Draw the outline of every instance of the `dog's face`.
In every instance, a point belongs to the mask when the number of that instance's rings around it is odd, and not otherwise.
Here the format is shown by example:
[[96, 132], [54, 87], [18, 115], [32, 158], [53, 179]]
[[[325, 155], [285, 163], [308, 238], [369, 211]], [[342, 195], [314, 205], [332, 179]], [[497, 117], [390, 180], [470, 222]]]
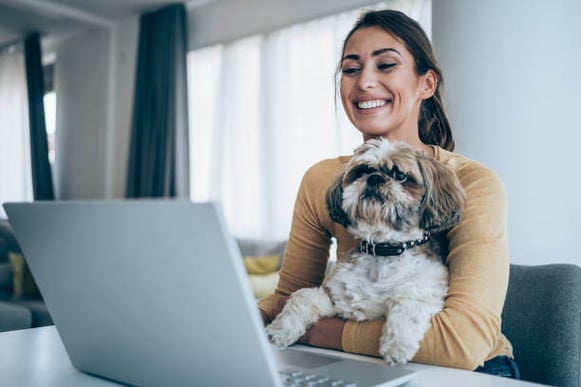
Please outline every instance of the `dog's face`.
[[332, 220], [348, 228], [356, 237], [365, 238], [369, 236], [392, 231], [404, 233], [418, 229], [436, 232], [453, 226], [460, 220], [461, 212], [466, 197], [457, 176], [448, 167], [403, 143], [391, 143], [383, 139], [371, 139], [356, 149], [345, 169], [327, 192], [327, 207]]

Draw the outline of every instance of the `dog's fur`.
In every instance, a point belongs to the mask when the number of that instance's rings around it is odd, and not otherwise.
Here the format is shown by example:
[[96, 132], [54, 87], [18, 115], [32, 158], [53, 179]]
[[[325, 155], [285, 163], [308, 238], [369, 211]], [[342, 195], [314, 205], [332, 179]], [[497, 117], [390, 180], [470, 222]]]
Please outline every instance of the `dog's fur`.
[[[386, 319], [378, 349], [387, 364], [400, 364], [411, 360], [419, 348], [419, 343], [430, 326], [430, 318], [442, 309], [448, 285], [448, 273], [443, 261], [441, 246], [432, 238], [429, 242], [406, 249], [400, 256], [378, 256], [367, 254], [356, 248], [336, 263], [321, 287], [300, 289], [291, 296], [283, 310], [266, 329], [271, 342], [278, 346], [292, 345], [315, 323], [322, 317], [338, 316], [359, 321]], [[356, 238], [370, 243], [401, 242], [421, 239], [426, 231], [437, 233], [449, 229], [459, 222], [466, 196], [455, 173], [443, 164], [403, 143], [390, 143], [386, 140], [372, 139], [355, 150], [354, 155], [340, 176], [327, 192], [327, 207], [332, 220], [341, 224]]]

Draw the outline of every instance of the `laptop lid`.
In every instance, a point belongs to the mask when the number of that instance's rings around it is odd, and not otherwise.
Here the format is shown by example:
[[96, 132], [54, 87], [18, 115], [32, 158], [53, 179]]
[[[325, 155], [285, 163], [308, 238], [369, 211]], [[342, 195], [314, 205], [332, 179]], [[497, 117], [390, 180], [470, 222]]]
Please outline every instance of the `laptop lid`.
[[228, 232], [219, 208], [215, 203], [198, 203], [164, 200], [132, 200], [128, 201], [86, 201], [7, 203], [4, 207], [73, 365], [80, 370], [106, 378], [133, 385], [212, 386], [279, 386], [280, 382], [278, 371], [297, 371], [356, 383], [360, 386], [397, 386], [413, 378], [414, 372], [403, 368], [289, 349], [273, 351], [267, 340], [237, 245]]
[[218, 207], [212, 203], [194, 203], [183, 201], [86, 201], [11, 203], [3, 205], [73, 365], [88, 373], [134, 385], [238, 385], [269, 386], [279, 385], [279, 377], [245, 273], [239, 251], [232, 237], [228, 234]]

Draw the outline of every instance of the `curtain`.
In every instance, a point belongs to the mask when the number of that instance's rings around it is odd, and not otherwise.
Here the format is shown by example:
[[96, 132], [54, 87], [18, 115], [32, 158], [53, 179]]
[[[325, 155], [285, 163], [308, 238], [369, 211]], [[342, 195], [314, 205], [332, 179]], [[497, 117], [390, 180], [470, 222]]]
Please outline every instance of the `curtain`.
[[140, 21], [135, 93], [126, 192], [126, 197], [189, 197], [189, 154], [186, 77], [187, 29], [185, 7], [180, 4], [165, 7], [157, 11], [142, 15]]
[[[288, 237], [295, 198], [302, 176], [311, 165], [320, 160], [350, 153], [362, 140], [361, 135], [350, 124], [343, 111], [340, 100], [335, 94], [335, 72], [339, 59], [343, 40], [362, 10], [357, 10], [225, 44], [202, 49], [188, 53], [188, 67], [190, 103], [192, 201], [212, 200], [221, 201], [230, 230], [237, 236], [252, 238], [279, 239]], [[391, 1], [375, 6], [400, 9], [421, 22], [429, 33], [430, 6], [427, 0]]]
[[[24, 62], [23, 44], [0, 49], [0, 203], [8, 201], [25, 201], [32, 200], [33, 194], [30, 155], [30, 140], [26, 78]], [[0, 205], [0, 217], [5, 217], [5, 213]]]
[[44, 106], [44, 80], [42, 64], [42, 57], [39, 33], [31, 33], [25, 39], [25, 59], [28, 97], [30, 133], [30, 149], [34, 196], [34, 200], [54, 200], [54, 194], [51, 167], [49, 161]]

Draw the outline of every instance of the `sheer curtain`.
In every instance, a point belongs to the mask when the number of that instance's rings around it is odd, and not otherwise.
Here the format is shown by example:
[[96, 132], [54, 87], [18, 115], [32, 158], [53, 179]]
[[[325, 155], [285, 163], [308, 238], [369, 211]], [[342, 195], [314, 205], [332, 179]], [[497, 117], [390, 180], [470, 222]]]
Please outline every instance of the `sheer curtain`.
[[[0, 49], [0, 202], [13, 201], [32, 200], [33, 194], [31, 167], [28, 107], [26, 76], [25, 72], [23, 47], [19, 44]], [[0, 217], [6, 216], [0, 205]]]
[[[302, 176], [309, 167], [319, 160], [352, 153], [354, 147], [361, 143], [361, 136], [350, 124], [344, 114], [339, 98], [335, 96], [335, 73], [343, 40], [362, 10], [349, 12], [293, 26], [267, 34], [190, 52], [188, 58], [191, 176], [191, 200], [216, 200], [222, 203], [225, 217], [232, 232], [241, 237], [275, 239], [286, 238], [289, 232], [295, 198]], [[400, 9], [421, 22], [428, 32], [431, 6], [428, 0], [385, 2], [375, 7]]]

